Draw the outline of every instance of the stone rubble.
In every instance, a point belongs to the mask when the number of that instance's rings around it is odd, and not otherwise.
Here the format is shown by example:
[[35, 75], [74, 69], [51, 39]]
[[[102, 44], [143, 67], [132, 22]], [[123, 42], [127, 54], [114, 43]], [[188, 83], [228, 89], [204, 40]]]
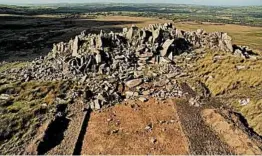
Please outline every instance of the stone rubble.
[[248, 98], [246, 99], [241, 99], [239, 100], [239, 104], [243, 106], [248, 105], [250, 103], [250, 99]]
[[[176, 55], [186, 55], [186, 62], [195, 58], [194, 53], [190, 53], [195, 49], [204, 48], [229, 52], [235, 55], [245, 58], [249, 58], [253, 57], [252, 51], [246, 47], [240, 47], [233, 45], [231, 37], [226, 33], [220, 32], [208, 33], [201, 29], [194, 31], [185, 31], [177, 29], [170, 23], [162, 24], [149, 25], [149, 27], [141, 29], [133, 25], [131, 28], [124, 28], [122, 33], [113, 33], [115, 32], [106, 33], [102, 31], [98, 34], [86, 34], [85, 31], [67, 43], [61, 42], [53, 45], [52, 51], [46, 56], [35, 59], [26, 69], [20, 69], [8, 72], [17, 74], [15, 78], [25, 82], [33, 80], [48, 81], [73, 80], [83, 86], [82, 90], [83, 96], [76, 93], [70, 97], [75, 98], [82, 96], [84, 102], [89, 103], [89, 108], [96, 110], [121, 102], [125, 98], [138, 98], [142, 101], [146, 101], [149, 96], [155, 97], [161, 99], [172, 97], [182, 97], [184, 94], [177, 81], [171, 81], [173, 78], [187, 76], [180, 67], [176, 66]], [[136, 87], [152, 82], [156, 88], [162, 88], [154, 90], [136, 90]], [[200, 105], [196, 99], [190, 99], [191, 105]], [[151, 75], [146, 73], [146, 71], [151, 71]], [[156, 65], [156, 70], [151, 66]], [[130, 88], [127, 92], [126, 87]]]

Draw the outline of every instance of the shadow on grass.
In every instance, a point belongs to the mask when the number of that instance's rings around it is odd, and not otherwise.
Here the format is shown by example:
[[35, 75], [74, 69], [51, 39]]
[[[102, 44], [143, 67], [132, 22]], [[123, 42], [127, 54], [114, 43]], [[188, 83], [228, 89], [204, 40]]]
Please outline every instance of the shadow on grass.
[[40, 56], [44, 56], [52, 50], [53, 43], [64, 42], [68, 42], [72, 38], [84, 31], [85, 29], [87, 33], [99, 33], [102, 28], [106, 32], [114, 31], [115, 32], [121, 32], [122, 30], [121, 25], [128, 25], [140, 23], [137, 21], [98, 21], [94, 19], [74, 19], [43, 17], [32, 17], [28, 16], [22, 17], [6, 16], [0, 16], [0, 61], [30, 61]]

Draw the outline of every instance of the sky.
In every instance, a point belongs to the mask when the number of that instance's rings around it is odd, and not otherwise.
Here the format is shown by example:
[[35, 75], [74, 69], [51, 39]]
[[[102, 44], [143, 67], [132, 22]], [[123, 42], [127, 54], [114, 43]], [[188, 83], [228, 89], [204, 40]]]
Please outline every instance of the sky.
[[99, 3], [103, 2], [130, 3], [170, 3], [185, 4], [189, 4], [208, 5], [242, 5], [240, 6], [249, 5], [262, 5], [262, 0], [0, 0], [0, 4], [32, 4], [51, 3], [86, 3], [99, 2]]

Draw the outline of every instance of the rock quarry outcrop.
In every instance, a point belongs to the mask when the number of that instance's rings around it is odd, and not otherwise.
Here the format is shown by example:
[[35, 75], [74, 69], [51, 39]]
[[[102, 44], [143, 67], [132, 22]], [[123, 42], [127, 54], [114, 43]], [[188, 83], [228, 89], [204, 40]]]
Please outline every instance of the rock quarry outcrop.
[[[118, 33], [112, 32], [108, 33], [101, 31], [100, 34], [88, 34], [84, 31], [73, 39], [66, 43], [62, 42], [53, 45], [52, 51], [46, 56], [35, 59], [27, 68], [18, 70], [6, 71], [12, 73], [18, 73], [16, 78], [24, 81], [37, 80], [49, 81], [62, 80], [73, 80], [83, 84], [84, 92], [82, 96], [86, 103], [88, 101], [90, 109], [99, 109], [104, 106], [109, 106], [112, 104], [117, 103], [123, 100], [123, 95], [127, 98], [146, 96], [150, 95], [154, 97], [164, 98], [169, 97], [179, 97], [184, 95], [180, 85], [177, 82], [169, 79], [178, 76], [183, 76], [183, 72], [181, 68], [177, 66], [173, 57], [185, 53], [190, 54], [190, 52], [200, 48], [228, 52], [247, 59], [253, 57], [253, 52], [245, 47], [239, 47], [232, 44], [232, 39], [227, 33], [219, 32], [209, 33], [201, 29], [194, 31], [185, 31], [177, 29], [170, 23], [165, 24], [157, 24], [141, 29], [133, 25], [130, 29], [124, 27], [123, 32]], [[140, 87], [140, 85], [154, 80], [154, 87], [162, 87], [162, 89], [153, 89]], [[148, 67], [156, 64], [159, 72], [152, 72], [150, 76], [144, 74]], [[198, 98], [191, 98], [192, 105], [199, 105]], [[129, 91], [125, 92], [125, 88], [129, 88]]]

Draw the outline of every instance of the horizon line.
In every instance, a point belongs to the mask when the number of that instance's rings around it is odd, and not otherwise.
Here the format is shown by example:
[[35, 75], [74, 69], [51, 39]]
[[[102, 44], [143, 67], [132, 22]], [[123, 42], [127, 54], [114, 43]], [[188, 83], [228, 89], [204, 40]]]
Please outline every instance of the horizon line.
[[132, 3], [128, 2], [53, 2], [36, 3], [31, 3], [23, 2], [21, 3], [0, 3], [0, 5], [18, 5], [22, 6], [23, 5], [44, 5], [61, 4], [166, 4], [164, 5], [169, 4], [183, 5], [187, 5], [204, 6], [222, 6], [220, 7], [231, 6], [241, 7], [248, 6], [262, 6], [262, 4], [260, 5], [244, 5], [240, 5], [236, 4], [236, 5], [231, 4], [219, 5], [200, 4], [187, 3], [180, 3], [164, 2], [163, 3], [153, 2], [148, 3], [142, 2], [143, 3], [137, 2]]

